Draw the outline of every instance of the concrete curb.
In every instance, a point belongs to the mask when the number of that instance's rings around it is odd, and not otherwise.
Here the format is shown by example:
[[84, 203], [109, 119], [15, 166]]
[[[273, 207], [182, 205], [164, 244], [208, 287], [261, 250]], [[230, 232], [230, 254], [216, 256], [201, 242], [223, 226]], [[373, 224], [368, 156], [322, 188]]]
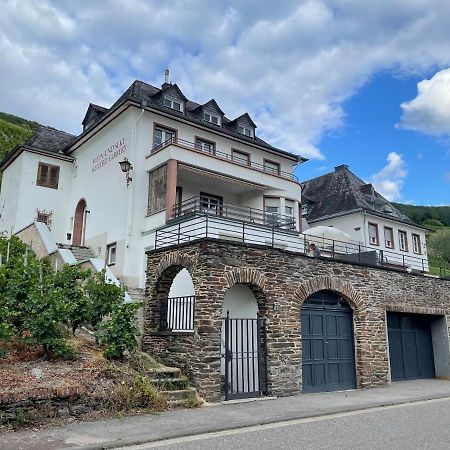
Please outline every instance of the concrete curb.
[[431, 396], [425, 396], [395, 401], [385, 401], [375, 402], [365, 405], [356, 405], [342, 408], [342, 407], [331, 408], [309, 414], [308, 413], [296, 414], [288, 413], [285, 417], [273, 419], [262, 419], [248, 420], [240, 424], [217, 426], [209, 426], [201, 427], [191, 432], [181, 431], [176, 431], [169, 433], [163, 437], [158, 437], [149, 434], [147, 435], [143, 434], [140, 438], [109, 441], [83, 446], [74, 446], [66, 447], [61, 450], [104, 450], [136, 445], [141, 445], [173, 439], [231, 430], [273, 423], [278, 423], [318, 417], [324, 417], [342, 413], [346, 413], [358, 411], [365, 411], [390, 406], [409, 404], [442, 399], [450, 399], [450, 395], [433, 395]]

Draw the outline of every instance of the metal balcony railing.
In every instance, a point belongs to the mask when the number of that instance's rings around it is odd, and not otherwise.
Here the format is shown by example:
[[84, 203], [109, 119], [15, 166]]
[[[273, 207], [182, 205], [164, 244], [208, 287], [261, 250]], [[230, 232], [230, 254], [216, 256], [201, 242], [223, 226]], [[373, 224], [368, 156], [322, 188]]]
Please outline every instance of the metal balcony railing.
[[[337, 260], [368, 266], [389, 268], [418, 273], [427, 273], [429, 269], [427, 258], [416, 257], [385, 250], [379, 250], [369, 247], [357, 242], [347, 242], [298, 233], [278, 227], [252, 223], [240, 220], [231, 220], [223, 216], [206, 214], [193, 214], [192, 217], [188, 215], [176, 223], [170, 223], [155, 232], [155, 249], [185, 244], [204, 238], [220, 240], [281, 249], [287, 251]], [[318, 251], [314, 252], [312, 248], [313, 243]]]
[[221, 201], [219, 198], [210, 196], [196, 196], [174, 205], [172, 217], [174, 219], [197, 214], [206, 214], [212, 216], [222, 217], [228, 219], [244, 222], [295, 231], [296, 227], [295, 217], [266, 212], [262, 210], [254, 208], [237, 205]]
[[195, 143], [175, 137], [173, 137], [152, 148], [151, 153], [152, 154], [161, 150], [170, 145], [176, 145], [185, 149], [196, 151], [221, 159], [229, 161], [233, 163], [269, 174], [277, 176], [294, 181], [298, 181], [296, 176], [293, 173], [275, 169], [274, 167], [270, 167], [253, 161], [244, 159], [241, 157], [233, 156], [229, 153], [223, 152], [211, 147], [203, 146], [200, 142]]

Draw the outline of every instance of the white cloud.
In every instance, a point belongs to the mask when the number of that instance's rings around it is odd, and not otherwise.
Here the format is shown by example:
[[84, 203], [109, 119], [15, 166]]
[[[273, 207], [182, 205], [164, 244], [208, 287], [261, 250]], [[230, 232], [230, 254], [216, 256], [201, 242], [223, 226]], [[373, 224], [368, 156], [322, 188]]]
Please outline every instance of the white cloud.
[[446, 0], [392, 0], [387, 8], [385, 2], [362, 2], [358, 0], [288, 0], [281, 2], [254, 0], [230, 0], [226, 2], [212, 2], [208, 0], [175, 0], [171, 2], [160, 0], [110, 0], [105, 8], [105, 2], [58, 0], [7, 0], [2, 2], [0, 21], [0, 52], [3, 66], [0, 72], [0, 109], [74, 132], [80, 132], [80, 125], [89, 101], [109, 106], [136, 78], [158, 85], [162, 82], [163, 67], [170, 67], [172, 81], [177, 82], [188, 97], [201, 102], [215, 97], [224, 111], [232, 118], [248, 110], [257, 124], [259, 136], [282, 148], [313, 158], [323, 158], [318, 145], [323, 134], [341, 128], [345, 122], [344, 102], [379, 70], [391, 70], [405, 74], [422, 73], [430, 68], [450, 65], [450, 3]]
[[371, 181], [377, 191], [391, 201], [397, 201], [402, 199], [401, 189], [407, 174], [406, 165], [402, 155], [401, 155], [396, 152], [390, 152], [387, 157], [387, 164], [378, 172], [371, 177]]
[[403, 128], [422, 132], [427, 134], [436, 135], [450, 135], [450, 68], [437, 72], [431, 79], [422, 81], [418, 83], [418, 95], [410, 101], [405, 102], [401, 104], [402, 111], [402, 117], [399, 126]]

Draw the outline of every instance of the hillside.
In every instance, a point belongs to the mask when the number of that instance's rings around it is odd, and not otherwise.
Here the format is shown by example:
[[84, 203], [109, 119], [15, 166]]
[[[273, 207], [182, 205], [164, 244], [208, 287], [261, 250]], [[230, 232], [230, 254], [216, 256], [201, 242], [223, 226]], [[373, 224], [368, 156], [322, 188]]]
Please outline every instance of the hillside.
[[40, 125], [39, 123], [30, 121], [16, 116], [0, 112], [0, 161], [17, 145], [23, 143], [30, 138], [34, 131], [38, 129]]
[[397, 203], [393, 203], [395, 206], [417, 223], [421, 224], [430, 228], [434, 231], [439, 228], [443, 227], [450, 227], [450, 206], [419, 206]]

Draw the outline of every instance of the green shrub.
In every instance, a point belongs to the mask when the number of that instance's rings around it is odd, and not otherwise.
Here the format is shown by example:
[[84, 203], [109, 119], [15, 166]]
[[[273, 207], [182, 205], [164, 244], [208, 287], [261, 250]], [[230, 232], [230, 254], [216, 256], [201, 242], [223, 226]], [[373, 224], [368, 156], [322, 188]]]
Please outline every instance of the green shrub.
[[136, 321], [136, 312], [142, 304], [137, 302], [135, 303], [123, 303], [115, 307], [109, 319], [100, 325], [100, 331], [98, 334], [100, 342], [105, 346], [105, 356], [109, 359], [122, 359], [125, 351], [132, 353], [137, 347], [136, 336], [139, 334]]

